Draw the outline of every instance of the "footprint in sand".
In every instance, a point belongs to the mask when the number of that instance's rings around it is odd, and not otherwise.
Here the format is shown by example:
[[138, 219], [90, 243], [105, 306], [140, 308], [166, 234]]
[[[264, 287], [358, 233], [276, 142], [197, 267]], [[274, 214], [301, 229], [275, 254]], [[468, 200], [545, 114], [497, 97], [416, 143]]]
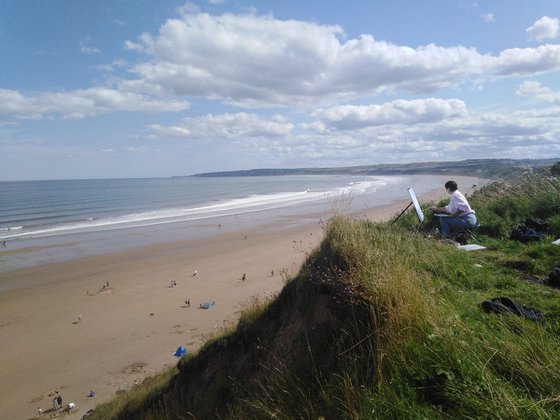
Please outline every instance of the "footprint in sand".
[[143, 373], [144, 371], [144, 366], [145, 368], [148, 364], [144, 362], [134, 362], [123, 368], [119, 371], [123, 374], [136, 374]]

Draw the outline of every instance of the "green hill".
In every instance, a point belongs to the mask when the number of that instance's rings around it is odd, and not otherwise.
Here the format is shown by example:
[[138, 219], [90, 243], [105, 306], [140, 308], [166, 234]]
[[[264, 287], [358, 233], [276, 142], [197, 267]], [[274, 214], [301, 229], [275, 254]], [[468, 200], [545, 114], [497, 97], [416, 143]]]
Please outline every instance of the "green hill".
[[192, 175], [198, 177], [219, 177], [262, 176], [295, 175], [361, 175], [365, 176], [382, 175], [441, 174], [478, 176], [477, 177], [494, 179], [498, 178], [509, 179], [518, 177], [527, 172], [538, 171], [544, 168], [548, 168], [559, 159], [467, 159], [469, 160], [442, 162], [420, 162], [401, 164], [383, 164], [347, 167], [309, 168], [293, 168], [257, 169], [204, 173]]
[[[424, 231], [417, 231], [415, 217], [411, 212], [392, 226], [337, 217], [330, 221], [325, 239], [276, 298], [268, 302], [256, 302], [244, 311], [237, 326], [212, 339], [196, 354], [183, 357], [176, 367], [146, 380], [138, 387], [97, 408], [92, 418], [108, 419], [269, 418], [289, 419], [408, 418], [560, 418], [560, 291], [545, 283], [551, 267], [560, 263], [560, 247], [550, 242], [560, 236], [560, 180], [533, 175], [514, 185], [494, 183], [476, 192], [470, 199], [482, 223], [479, 240], [488, 250], [467, 253], [430, 236], [430, 222]], [[502, 295], [540, 310], [546, 318], [542, 323], [511, 315], [487, 314], [480, 309], [482, 301]], [[548, 220], [550, 234], [541, 242], [525, 244], [507, 239], [512, 227], [529, 216]]]

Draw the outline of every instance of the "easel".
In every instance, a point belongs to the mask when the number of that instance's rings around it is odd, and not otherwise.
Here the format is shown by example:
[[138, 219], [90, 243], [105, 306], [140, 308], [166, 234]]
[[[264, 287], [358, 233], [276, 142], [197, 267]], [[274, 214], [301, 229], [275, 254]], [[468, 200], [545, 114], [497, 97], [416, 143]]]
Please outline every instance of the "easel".
[[421, 226], [424, 220], [424, 215], [416, 196], [414, 191], [412, 187], [409, 187], [407, 190], [409, 195], [411, 199], [411, 201], [408, 205], [391, 223], [392, 226], [410, 207], [410, 206], [414, 205], [418, 217], [419, 223], [419, 227]]

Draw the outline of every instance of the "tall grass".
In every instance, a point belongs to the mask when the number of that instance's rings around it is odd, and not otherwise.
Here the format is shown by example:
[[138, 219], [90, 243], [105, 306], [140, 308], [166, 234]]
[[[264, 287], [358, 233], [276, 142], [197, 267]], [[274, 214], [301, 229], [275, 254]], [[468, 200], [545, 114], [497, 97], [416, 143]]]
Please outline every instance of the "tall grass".
[[507, 238], [515, 225], [521, 223], [528, 218], [535, 218], [549, 220], [551, 225], [550, 233], [560, 236], [560, 179], [555, 177], [528, 175], [515, 184], [508, 184], [496, 182], [484, 187], [475, 193], [471, 200], [472, 207], [476, 208], [477, 216], [482, 222], [482, 232], [495, 237]]

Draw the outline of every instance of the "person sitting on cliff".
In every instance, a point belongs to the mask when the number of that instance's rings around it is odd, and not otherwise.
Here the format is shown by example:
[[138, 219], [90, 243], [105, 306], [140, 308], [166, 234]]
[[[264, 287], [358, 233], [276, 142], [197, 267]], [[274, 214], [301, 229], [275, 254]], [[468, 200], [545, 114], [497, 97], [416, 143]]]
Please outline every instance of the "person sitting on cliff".
[[470, 206], [464, 195], [458, 191], [458, 187], [456, 181], [446, 181], [445, 187], [450, 197], [451, 195], [449, 204], [443, 207], [432, 206], [430, 209], [435, 212], [440, 213], [446, 213], [450, 216], [439, 218], [440, 227], [442, 236], [447, 238], [451, 237], [452, 232], [460, 232], [465, 230], [474, 228], [477, 224], [477, 219], [474, 211]]

